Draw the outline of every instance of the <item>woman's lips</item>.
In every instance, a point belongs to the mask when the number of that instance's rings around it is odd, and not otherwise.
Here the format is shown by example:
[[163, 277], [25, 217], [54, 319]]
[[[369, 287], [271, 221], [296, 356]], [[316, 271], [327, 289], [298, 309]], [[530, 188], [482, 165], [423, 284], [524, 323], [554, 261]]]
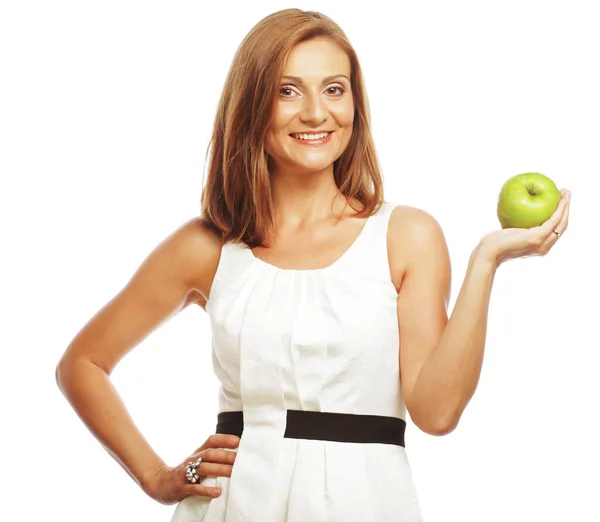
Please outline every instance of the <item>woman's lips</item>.
[[290, 134], [290, 136], [295, 142], [303, 145], [312, 146], [320, 145], [328, 143], [332, 140], [333, 130], [324, 138], [316, 139], [309, 140], [311, 139], [301, 139], [297, 138]]

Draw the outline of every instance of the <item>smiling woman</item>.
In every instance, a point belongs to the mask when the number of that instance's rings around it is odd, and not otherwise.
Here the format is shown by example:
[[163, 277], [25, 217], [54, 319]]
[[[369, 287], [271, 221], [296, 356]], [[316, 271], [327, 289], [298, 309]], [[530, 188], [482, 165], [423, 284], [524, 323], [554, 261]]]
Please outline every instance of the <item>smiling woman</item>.
[[285, 64], [280, 94], [267, 140], [266, 149], [276, 167], [271, 174], [274, 178], [280, 175], [279, 171], [284, 168], [290, 176], [322, 176], [343, 153], [351, 139], [354, 119], [354, 102], [350, 85], [351, 67], [347, 54], [335, 43], [327, 38], [319, 37], [297, 44], [292, 50]]
[[[339, 202], [350, 205], [351, 211], [343, 216], [369, 217], [381, 205], [383, 190], [382, 179], [370, 128], [370, 115], [358, 57], [345, 34], [334, 21], [319, 13], [290, 9], [275, 13], [261, 20], [246, 36], [233, 59], [218, 108], [211, 144], [211, 159], [202, 203], [204, 219], [208, 226], [225, 234], [224, 240], [241, 241], [252, 248], [271, 244], [276, 235], [274, 223], [282, 218], [275, 203], [281, 183], [320, 183], [320, 188], [313, 186], [315, 209], [330, 204], [333, 193], [345, 197], [336, 199], [335, 213], [339, 212]], [[324, 131], [330, 133], [326, 138], [311, 140]], [[284, 194], [292, 189], [303, 189], [287, 185]], [[322, 174], [333, 171], [333, 177]]]
[[[568, 225], [569, 193], [563, 190], [559, 207], [548, 221], [530, 230], [505, 229], [488, 234], [476, 245], [450, 320], [447, 315], [451, 276], [449, 254], [441, 227], [426, 211], [386, 202], [371, 132], [368, 105], [358, 58], [343, 31], [331, 19], [319, 13], [290, 9], [270, 15], [254, 26], [235, 53], [219, 103], [210, 146], [210, 163], [202, 197], [202, 215], [189, 220], [155, 248], [125, 287], [76, 335], [56, 368], [60, 388], [98, 440], [153, 499], [175, 506], [172, 522], [422, 521], [421, 511], [405, 447], [406, 416], [424, 433], [440, 436], [452, 432], [476, 388], [482, 363], [489, 298], [496, 268], [507, 259], [548, 252]], [[167, 466], [137, 430], [108, 378], [118, 362], [149, 333], [193, 301], [203, 306], [211, 321], [213, 370], [221, 383], [216, 431], [178, 466]]]

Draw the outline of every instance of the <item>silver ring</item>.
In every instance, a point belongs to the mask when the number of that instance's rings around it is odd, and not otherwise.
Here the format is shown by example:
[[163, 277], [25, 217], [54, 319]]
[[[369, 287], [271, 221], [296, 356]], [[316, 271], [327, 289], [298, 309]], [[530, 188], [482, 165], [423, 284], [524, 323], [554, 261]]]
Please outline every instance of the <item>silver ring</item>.
[[201, 456], [197, 459], [187, 464], [186, 469], [186, 478], [187, 482], [194, 484], [203, 478], [203, 476], [198, 474], [197, 470], [202, 461]]
[[561, 233], [556, 230], [552, 231], [557, 235], [557, 238], [560, 237]]

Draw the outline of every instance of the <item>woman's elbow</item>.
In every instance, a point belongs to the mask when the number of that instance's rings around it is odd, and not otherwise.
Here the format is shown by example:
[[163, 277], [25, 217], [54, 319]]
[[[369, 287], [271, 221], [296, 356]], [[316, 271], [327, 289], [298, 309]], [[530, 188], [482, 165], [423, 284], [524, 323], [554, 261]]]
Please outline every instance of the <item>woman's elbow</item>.
[[85, 372], [91, 362], [89, 359], [69, 357], [65, 355], [60, 360], [56, 366], [55, 371], [55, 380], [60, 390], [64, 393], [74, 379], [76, 377], [82, 373]]
[[456, 429], [459, 419], [457, 418], [428, 418], [426, 417], [422, 418], [416, 415], [411, 415], [414, 424], [423, 432], [434, 436], [441, 436], [448, 435]]
[[63, 357], [57, 364], [55, 370], [55, 378], [57, 385], [59, 389], [64, 390], [66, 382], [68, 381], [69, 376], [73, 371], [73, 365], [67, 358]]

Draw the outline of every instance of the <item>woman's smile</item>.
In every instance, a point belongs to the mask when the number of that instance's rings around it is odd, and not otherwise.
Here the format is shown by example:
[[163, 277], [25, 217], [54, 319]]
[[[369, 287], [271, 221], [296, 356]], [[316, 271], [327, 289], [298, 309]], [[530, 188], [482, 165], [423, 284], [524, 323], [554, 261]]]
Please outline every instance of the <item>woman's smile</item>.
[[332, 140], [333, 131], [324, 131], [326, 132], [312, 133], [294, 133], [289, 135], [293, 140], [295, 142], [301, 145], [308, 146], [315, 146], [324, 145], [328, 143]]

